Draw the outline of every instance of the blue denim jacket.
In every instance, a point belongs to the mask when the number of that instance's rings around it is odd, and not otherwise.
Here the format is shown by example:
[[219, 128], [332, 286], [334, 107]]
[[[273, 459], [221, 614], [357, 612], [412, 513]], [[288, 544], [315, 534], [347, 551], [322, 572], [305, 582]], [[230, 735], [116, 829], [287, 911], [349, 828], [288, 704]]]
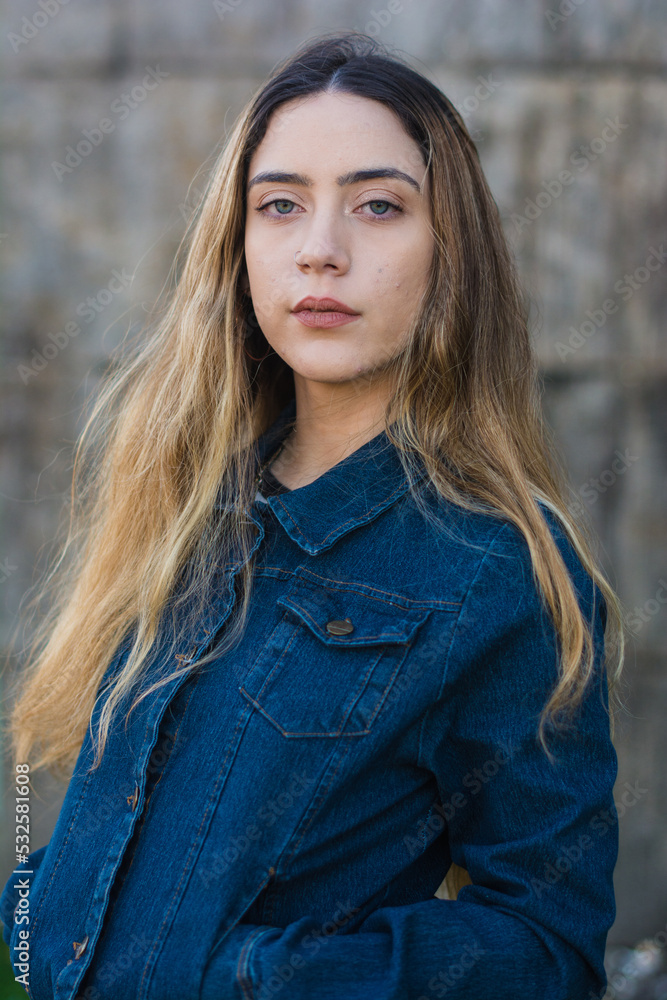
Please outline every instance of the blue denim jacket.
[[[85, 773], [92, 759], [90, 730], [84, 740], [51, 840], [28, 856], [27, 872], [10, 875], [0, 899], [0, 913], [17, 977], [29, 966], [28, 993], [35, 1000], [230, 1000], [240, 998], [419, 1000], [583, 1000], [604, 994], [604, 943], [616, 913], [612, 877], [618, 846], [613, 790], [618, 761], [610, 738], [603, 670], [605, 603], [549, 510], [544, 510], [587, 616], [595, 618], [596, 671], [573, 730], [551, 743], [558, 762], [552, 765], [536, 741], [538, 717], [557, 676], [557, 638], [535, 587], [527, 544], [518, 530], [499, 515], [463, 512], [422, 483], [424, 497], [447, 530], [438, 534], [419, 515], [394, 448], [382, 432], [307, 486], [255, 503], [254, 594], [247, 631], [238, 647], [188, 677], [171, 681], [114, 726], [99, 771]], [[218, 567], [218, 602], [209, 616], [192, 620], [185, 655], [200, 657], [232, 611], [238, 562]], [[468, 870], [471, 880], [452, 901], [435, 895], [452, 861]], [[293, 400], [259, 442], [259, 460], [269, 456], [295, 412]], [[150, 679], [173, 669], [157, 647]], [[130, 645], [124, 643], [104, 677], [119, 666]]]

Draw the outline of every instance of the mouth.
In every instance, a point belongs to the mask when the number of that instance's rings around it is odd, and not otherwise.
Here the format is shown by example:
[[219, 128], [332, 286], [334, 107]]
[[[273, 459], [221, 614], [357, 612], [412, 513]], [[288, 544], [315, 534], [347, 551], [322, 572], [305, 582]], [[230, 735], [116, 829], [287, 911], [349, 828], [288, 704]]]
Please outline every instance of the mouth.
[[348, 324], [355, 321], [359, 318], [359, 314], [327, 310], [300, 309], [293, 311], [292, 315], [301, 323], [307, 327], [316, 328], [330, 328]]
[[360, 314], [349, 306], [339, 300], [332, 298], [318, 298], [308, 296], [297, 303], [291, 312], [298, 314], [303, 312], [320, 313], [327, 313], [339, 315], [358, 316]]
[[339, 300], [327, 297], [319, 298], [309, 296], [299, 301], [291, 312], [302, 324], [312, 328], [328, 328], [340, 326], [352, 322], [360, 316], [358, 312]]

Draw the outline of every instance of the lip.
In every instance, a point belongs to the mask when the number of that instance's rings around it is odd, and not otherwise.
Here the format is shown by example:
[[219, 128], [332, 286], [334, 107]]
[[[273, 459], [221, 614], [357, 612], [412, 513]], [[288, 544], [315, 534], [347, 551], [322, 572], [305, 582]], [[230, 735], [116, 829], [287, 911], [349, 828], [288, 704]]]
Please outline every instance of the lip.
[[341, 301], [331, 297], [316, 298], [312, 296], [307, 296], [297, 303], [292, 312], [297, 313], [306, 310], [318, 312], [325, 312], [350, 315], [355, 316], [360, 314]]
[[313, 328], [329, 328], [341, 326], [355, 321], [359, 318], [359, 314], [329, 311], [317, 311], [306, 309], [292, 312], [296, 319], [305, 326]]

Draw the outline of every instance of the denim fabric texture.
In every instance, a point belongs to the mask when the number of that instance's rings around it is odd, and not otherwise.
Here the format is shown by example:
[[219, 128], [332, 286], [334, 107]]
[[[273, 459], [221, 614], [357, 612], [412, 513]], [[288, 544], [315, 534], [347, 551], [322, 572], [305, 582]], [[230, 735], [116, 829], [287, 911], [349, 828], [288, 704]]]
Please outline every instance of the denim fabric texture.
[[[10, 874], [0, 898], [0, 915], [17, 977], [22, 971], [20, 947], [28, 930], [29, 994], [33, 1000], [307, 1000], [588, 1000], [605, 992], [605, 940], [616, 915], [612, 880], [619, 840], [613, 794], [618, 762], [610, 736], [604, 658], [605, 603], [552, 514], [543, 509], [587, 616], [595, 625], [596, 672], [571, 729], [553, 739], [554, 765], [535, 741], [540, 713], [557, 678], [557, 637], [536, 588], [527, 544], [518, 529], [497, 514], [468, 513], [438, 497], [426, 481], [417, 485], [446, 531], [438, 533], [419, 515], [394, 447], [383, 431], [312, 483], [253, 503], [255, 577], [248, 629], [236, 648], [188, 676], [171, 681], [114, 724], [100, 769], [86, 775], [93, 752], [87, 731], [50, 843], [29, 854], [26, 874]], [[212, 614], [191, 619], [183, 654], [197, 660], [215, 639], [233, 608], [238, 562], [219, 566]], [[258, 462], [271, 455], [296, 413], [292, 400], [257, 445]], [[452, 901], [434, 896], [452, 861], [468, 870], [471, 880]], [[158, 646], [151, 660], [150, 681], [174, 669]], [[121, 665], [130, 647], [123, 643], [99, 687]], [[104, 699], [92, 711], [95, 725]]]

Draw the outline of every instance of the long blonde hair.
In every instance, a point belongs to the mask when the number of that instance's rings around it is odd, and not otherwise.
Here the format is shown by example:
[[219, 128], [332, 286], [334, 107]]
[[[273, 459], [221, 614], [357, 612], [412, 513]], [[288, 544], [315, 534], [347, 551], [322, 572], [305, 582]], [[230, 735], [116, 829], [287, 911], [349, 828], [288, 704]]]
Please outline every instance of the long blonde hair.
[[[420, 461], [440, 494], [455, 504], [508, 518], [525, 535], [539, 587], [551, 613], [561, 646], [560, 676], [542, 714], [538, 736], [546, 753], [545, 726], [575, 712], [595, 666], [590, 626], [581, 612], [568, 573], [537, 500], [556, 514], [607, 603], [606, 668], [612, 696], [623, 664], [623, 616], [618, 599], [596, 565], [590, 528], [572, 497], [554, 445], [541, 419], [536, 363], [531, 350], [526, 313], [496, 205], [485, 180], [474, 145], [457, 110], [435, 85], [366, 35], [346, 31], [310, 40], [281, 65], [249, 101], [227, 137], [176, 258], [165, 304], [158, 304], [145, 336], [111, 366], [76, 449], [66, 535], [29, 606], [39, 621], [17, 680], [9, 726], [13, 758], [62, 776], [72, 767], [89, 723], [100, 683], [121, 644], [130, 640], [129, 654], [111, 684], [98, 727], [94, 768], [101, 759], [114, 710], [150, 670], [150, 655], [166, 615], [186, 600], [194, 615], [210, 607], [212, 566], [232, 551], [240, 562], [237, 606], [211, 658], [233, 648], [243, 632], [251, 593], [253, 526], [244, 513], [253, 503], [254, 442], [295, 394], [292, 370], [268, 345], [243, 289], [246, 168], [276, 108], [292, 99], [331, 89], [379, 100], [395, 112], [419, 148], [430, 177], [435, 254], [430, 283], [412, 327], [409, 348], [395, 360], [396, 387], [387, 406], [387, 425], [407, 474]], [[183, 661], [180, 632], [174, 629], [161, 653], [175, 668], [141, 692], [141, 698], [194, 665]]]

